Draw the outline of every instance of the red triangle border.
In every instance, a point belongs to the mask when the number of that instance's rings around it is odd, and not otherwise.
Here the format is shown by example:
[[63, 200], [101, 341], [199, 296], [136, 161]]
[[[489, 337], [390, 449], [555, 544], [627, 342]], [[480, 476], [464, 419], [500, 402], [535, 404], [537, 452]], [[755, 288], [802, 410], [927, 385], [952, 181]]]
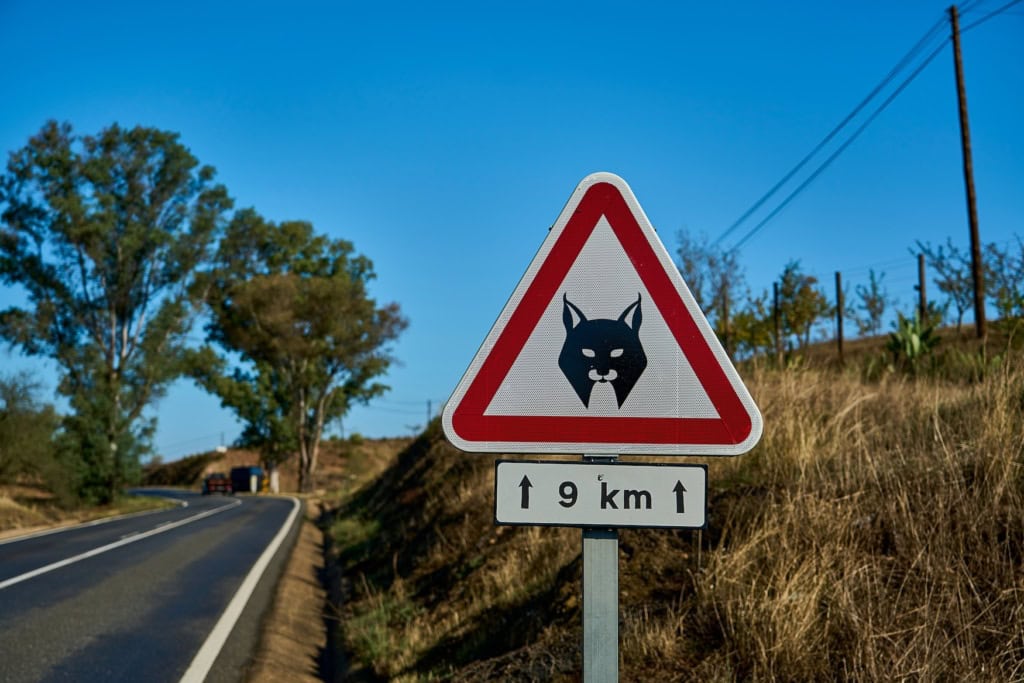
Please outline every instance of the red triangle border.
[[[451, 428], [462, 441], [478, 444], [492, 442], [546, 445], [563, 444], [605, 446], [620, 445], [664, 447], [682, 444], [689, 446], [737, 446], [749, 438], [754, 427], [751, 415], [687, 307], [620, 189], [609, 182], [598, 182], [588, 187], [460, 400], [451, 413]], [[603, 215], [607, 220], [717, 412], [718, 418], [613, 417], [601, 416], [528, 416], [484, 415], [487, 408], [546, 310]]]

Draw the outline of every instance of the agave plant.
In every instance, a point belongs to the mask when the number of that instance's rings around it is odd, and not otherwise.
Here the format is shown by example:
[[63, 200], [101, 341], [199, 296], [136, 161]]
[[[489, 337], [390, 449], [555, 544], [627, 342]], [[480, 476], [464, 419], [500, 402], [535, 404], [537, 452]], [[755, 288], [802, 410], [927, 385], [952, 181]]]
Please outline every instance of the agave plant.
[[895, 331], [890, 334], [885, 348], [892, 353], [894, 364], [915, 371], [919, 360], [930, 354], [939, 341], [939, 337], [935, 333], [934, 326], [923, 324], [917, 314], [909, 318], [898, 312], [898, 319], [895, 325]]

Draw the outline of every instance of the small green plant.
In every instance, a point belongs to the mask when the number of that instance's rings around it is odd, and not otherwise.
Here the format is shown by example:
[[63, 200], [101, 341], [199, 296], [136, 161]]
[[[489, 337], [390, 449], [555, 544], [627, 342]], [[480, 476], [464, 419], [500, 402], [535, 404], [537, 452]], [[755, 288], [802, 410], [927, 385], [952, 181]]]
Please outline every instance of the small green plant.
[[931, 354], [939, 339], [933, 327], [922, 322], [916, 313], [911, 319], [898, 312], [898, 318], [895, 331], [890, 333], [886, 348], [893, 356], [893, 364], [915, 373], [921, 359]]
[[974, 351], [951, 348], [940, 358], [936, 368], [937, 374], [948, 380], [972, 382], [980, 382], [1002, 367], [1004, 355], [1000, 353], [992, 354], [987, 353], [984, 348]]
[[387, 590], [376, 589], [363, 574], [361, 578], [363, 599], [348, 621], [345, 637], [351, 650], [359, 660], [372, 668], [375, 673], [391, 680], [408, 665], [411, 648], [402, 638], [405, 628], [423, 614], [423, 609], [409, 598], [401, 581], [397, 581]]
[[328, 531], [336, 547], [339, 554], [349, 561], [355, 562], [363, 559], [370, 554], [374, 538], [378, 536], [380, 529], [379, 520], [369, 519], [357, 516], [339, 518], [331, 523]]

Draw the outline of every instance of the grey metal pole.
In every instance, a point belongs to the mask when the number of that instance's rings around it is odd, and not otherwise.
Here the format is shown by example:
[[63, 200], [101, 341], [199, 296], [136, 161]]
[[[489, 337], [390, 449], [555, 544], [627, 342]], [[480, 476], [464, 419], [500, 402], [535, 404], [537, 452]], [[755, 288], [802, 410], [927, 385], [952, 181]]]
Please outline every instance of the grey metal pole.
[[[616, 529], [584, 528], [582, 532], [583, 557], [583, 683], [616, 683], [618, 679], [618, 533]], [[614, 462], [617, 456], [602, 456], [584, 455], [584, 461]]]

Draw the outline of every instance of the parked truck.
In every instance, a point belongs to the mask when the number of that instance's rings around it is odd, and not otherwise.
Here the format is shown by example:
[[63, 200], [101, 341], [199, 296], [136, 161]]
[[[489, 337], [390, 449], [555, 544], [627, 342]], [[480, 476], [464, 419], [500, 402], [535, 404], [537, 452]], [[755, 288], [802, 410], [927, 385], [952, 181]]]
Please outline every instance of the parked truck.
[[244, 492], [253, 493], [258, 493], [267, 491], [268, 485], [268, 479], [265, 472], [261, 467], [255, 466], [233, 467], [230, 472], [231, 485], [234, 493]]

